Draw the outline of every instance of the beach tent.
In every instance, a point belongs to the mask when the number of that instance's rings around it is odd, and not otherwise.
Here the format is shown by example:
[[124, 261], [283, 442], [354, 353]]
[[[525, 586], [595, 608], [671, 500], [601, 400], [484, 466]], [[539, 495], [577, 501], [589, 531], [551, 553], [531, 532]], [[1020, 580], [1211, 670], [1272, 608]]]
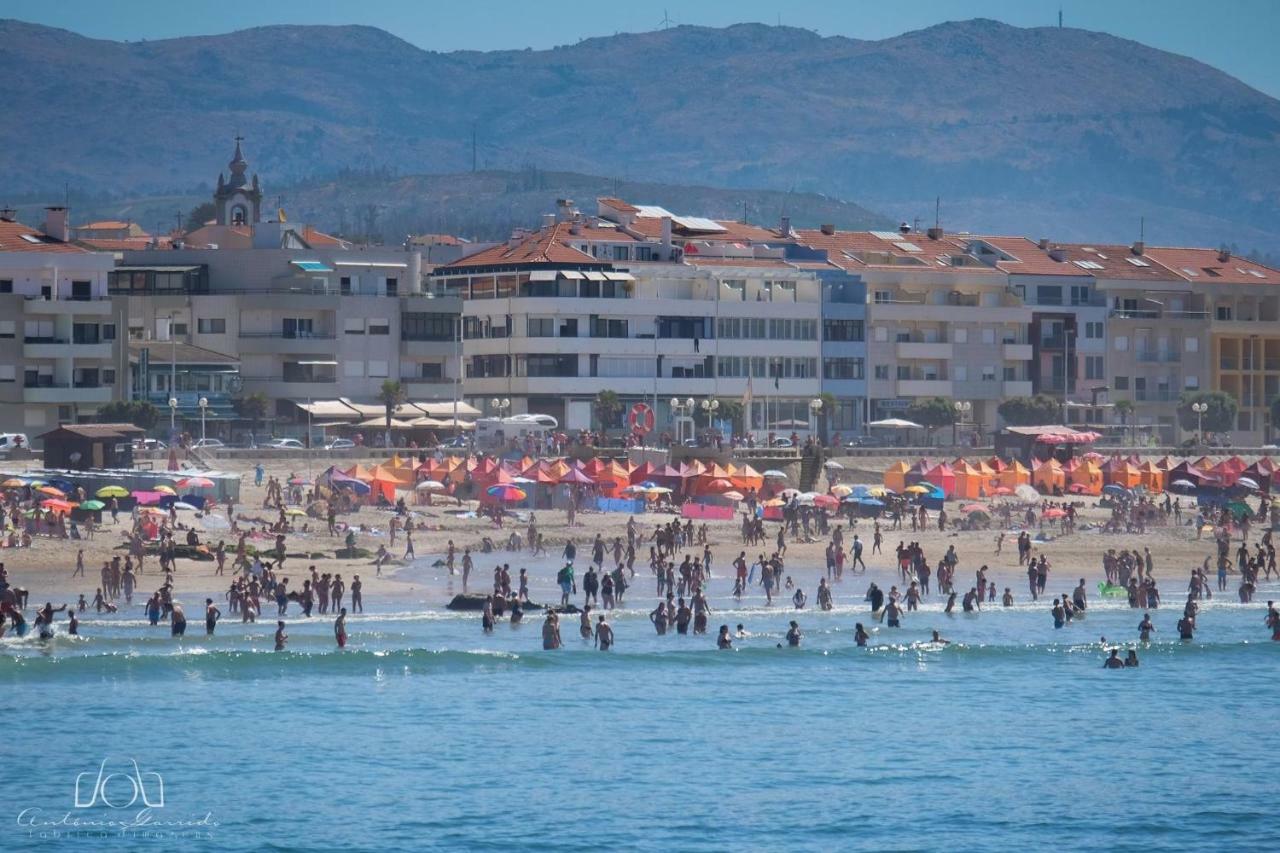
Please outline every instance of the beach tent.
[[1074, 490], [1084, 494], [1095, 495], [1100, 495], [1104, 484], [1104, 475], [1097, 463], [1092, 460], [1081, 460], [1080, 464], [1076, 466], [1070, 475], [1070, 487], [1079, 487]]
[[926, 481], [936, 486], [948, 498], [956, 493], [956, 475], [951, 465], [942, 462], [927, 471], [925, 477]]
[[926, 483], [927, 479], [926, 475], [929, 470], [936, 466], [936, 464], [925, 458], [921, 458], [908, 469], [905, 476], [905, 481], [907, 486]]
[[1164, 491], [1166, 481], [1165, 476], [1166, 472], [1158, 467], [1156, 463], [1148, 461], [1137, 466], [1140, 479], [1140, 484], [1153, 493]]
[[998, 456], [992, 456], [985, 464], [994, 471], [997, 475], [1003, 472], [1008, 466], [1008, 464]]
[[1273, 478], [1276, 473], [1276, 464], [1268, 457], [1261, 457], [1243, 471], [1242, 475], [1254, 480], [1263, 492], [1270, 492]]
[[953, 494], [956, 498], [974, 500], [985, 495], [989, 490], [987, 486], [988, 478], [978, 467], [968, 463], [964, 458], [956, 460], [952, 467], [954, 474], [955, 484]]
[[1038, 491], [1044, 494], [1059, 493], [1066, 493], [1066, 478], [1062, 465], [1055, 459], [1050, 459], [1034, 467], [1032, 473], [1032, 483]]
[[357, 464], [342, 472], [347, 476], [367, 483], [372, 480], [374, 475], [371, 470], [364, 466]]
[[1233, 456], [1218, 463], [1212, 468], [1210, 473], [1214, 474], [1223, 486], [1232, 486], [1248, 467], [1239, 457]]
[[1167, 455], [1156, 461], [1155, 465], [1162, 470], [1167, 472], [1177, 466], [1178, 461], [1172, 457]]
[[1214, 468], [1215, 464], [1211, 458], [1207, 456], [1203, 456], [1191, 463], [1193, 467], [1205, 472], [1209, 472]]
[[753, 489], [758, 490], [763, 487], [764, 477], [749, 464], [745, 464], [735, 469], [730, 465], [730, 479], [738, 489], [743, 491]]
[[897, 493], [901, 493], [904, 489], [906, 485], [905, 477], [910, 467], [906, 462], [901, 460], [889, 466], [884, 475], [883, 480], [885, 486]]
[[1031, 472], [1018, 461], [1014, 460], [1005, 467], [998, 475], [999, 486], [1015, 491], [1019, 485], [1031, 484]]
[[1108, 483], [1118, 485], [1130, 489], [1141, 484], [1141, 475], [1137, 466], [1132, 464], [1127, 460], [1121, 460], [1110, 466], [1110, 470], [1105, 472]]

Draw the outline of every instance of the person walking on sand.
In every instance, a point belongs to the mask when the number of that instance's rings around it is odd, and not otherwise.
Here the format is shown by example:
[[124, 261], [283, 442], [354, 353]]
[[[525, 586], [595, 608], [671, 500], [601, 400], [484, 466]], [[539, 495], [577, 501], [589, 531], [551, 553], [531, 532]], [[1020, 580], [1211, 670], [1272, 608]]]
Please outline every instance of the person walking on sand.
[[416, 559], [416, 555], [414, 549], [412, 530], [406, 527], [405, 531], [406, 547], [403, 558], [402, 559], [407, 560]]

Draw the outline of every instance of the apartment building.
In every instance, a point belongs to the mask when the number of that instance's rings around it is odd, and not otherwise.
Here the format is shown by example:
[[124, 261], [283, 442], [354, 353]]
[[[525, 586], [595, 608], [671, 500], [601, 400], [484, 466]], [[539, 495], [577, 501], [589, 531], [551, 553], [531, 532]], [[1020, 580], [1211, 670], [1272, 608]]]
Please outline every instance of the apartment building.
[[124, 320], [125, 305], [108, 295], [108, 277], [113, 264], [111, 255], [88, 251], [70, 242], [66, 208], [50, 207], [41, 230], [18, 223], [13, 210], [0, 210], [0, 431], [36, 434], [66, 423], [92, 420], [99, 406], [121, 398], [127, 371], [118, 332]]
[[707, 423], [702, 401], [747, 399], [749, 428], [759, 431], [805, 430], [814, 423], [811, 403], [821, 391], [821, 327], [823, 284], [817, 273], [787, 260], [785, 247], [765, 244], [775, 233], [752, 226], [675, 215], [660, 208], [634, 206], [617, 199], [599, 199], [600, 216], [583, 216], [564, 200], [538, 231], [514, 234], [509, 241], [434, 270], [430, 277], [432, 293], [463, 297], [466, 394], [481, 409], [491, 408], [492, 400], [510, 401], [511, 411], [551, 414], [572, 430], [593, 425], [592, 402], [599, 391], [612, 390], [625, 401], [655, 405], [658, 428], [688, 434], [689, 400], [694, 400], [699, 426]]

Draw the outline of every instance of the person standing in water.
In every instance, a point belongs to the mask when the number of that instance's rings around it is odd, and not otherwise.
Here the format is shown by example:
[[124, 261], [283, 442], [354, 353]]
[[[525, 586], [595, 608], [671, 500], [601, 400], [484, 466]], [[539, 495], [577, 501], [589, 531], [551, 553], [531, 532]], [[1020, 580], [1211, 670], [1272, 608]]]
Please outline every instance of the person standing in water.
[[728, 624], [720, 625], [717, 641], [717, 648], [723, 650], [731, 650], [733, 647], [732, 639]]
[[870, 637], [862, 624], [863, 623], [856, 623], [854, 636], [855, 642], [858, 647], [865, 647]]
[[277, 629], [274, 636], [274, 647], [275, 651], [284, 651], [289, 636], [285, 632], [285, 623], [282, 619], [277, 621]]
[[1151, 620], [1149, 613], [1144, 613], [1143, 618], [1138, 627], [1141, 642], [1150, 642], [1150, 633], [1156, 630]]
[[340, 612], [334, 623], [334, 632], [336, 643], [339, 648], [345, 648], [347, 637], [346, 627], [347, 609], [342, 607]]
[[803, 635], [796, 620], [791, 620], [789, 629], [786, 635], [788, 646], [793, 647], [799, 647]]
[[554, 611], [548, 609], [542, 628], [543, 649], [548, 650], [559, 649], [561, 645], [558, 617]]
[[214, 635], [217, 622], [221, 617], [221, 612], [214, 604], [212, 598], [206, 598], [206, 633], [209, 637]]
[[595, 645], [601, 651], [608, 651], [613, 644], [614, 638], [613, 629], [607, 624], [605, 615], [601, 614], [598, 618], [598, 622], [595, 631]]

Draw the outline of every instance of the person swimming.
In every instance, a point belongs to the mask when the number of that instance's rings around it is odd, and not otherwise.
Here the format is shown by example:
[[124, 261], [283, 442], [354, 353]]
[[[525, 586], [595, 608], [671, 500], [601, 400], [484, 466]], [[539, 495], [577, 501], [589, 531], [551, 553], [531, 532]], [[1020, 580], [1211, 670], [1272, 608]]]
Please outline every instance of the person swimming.
[[732, 638], [731, 638], [728, 625], [721, 625], [718, 632], [717, 645], [718, 649], [724, 650], [728, 650], [733, 648]]
[[799, 647], [803, 635], [798, 625], [798, 621], [792, 620], [790, 623], [790, 628], [785, 636], [789, 647]]
[[1109, 656], [1104, 662], [1103, 667], [1109, 669], [1122, 669], [1126, 664], [1119, 658], [1119, 650], [1115, 648], [1110, 650]]

